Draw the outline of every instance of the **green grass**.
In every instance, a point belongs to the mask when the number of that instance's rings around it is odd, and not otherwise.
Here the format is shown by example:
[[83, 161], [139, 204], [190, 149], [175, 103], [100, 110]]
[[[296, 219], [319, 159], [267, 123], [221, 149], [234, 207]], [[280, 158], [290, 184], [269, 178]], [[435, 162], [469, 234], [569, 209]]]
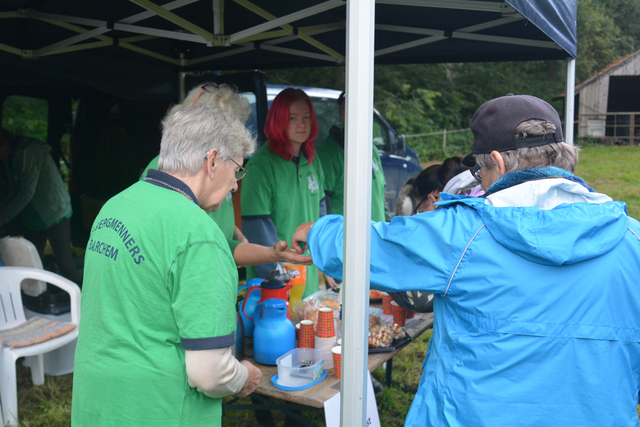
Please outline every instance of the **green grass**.
[[[640, 218], [640, 147], [598, 146], [589, 145], [582, 148], [576, 175], [581, 176], [591, 186], [598, 191], [609, 195], [615, 200], [626, 202], [629, 214], [635, 218]], [[43, 386], [35, 387], [31, 384], [30, 371], [18, 364], [18, 392], [20, 425], [26, 427], [53, 427], [70, 425], [72, 374], [56, 377], [47, 376]], [[393, 382], [391, 387], [385, 387], [383, 393], [376, 395], [382, 426], [391, 427], [402, 425], [418, 386], [421, 373], [421, 367], [427, 351], [430, 334], [430, 330], [404, 349], [393, 360]], [[252, 411], [230, 411], [224, 415], [256, 423], [256, 419]], [[324, 421], [324, 415], [322, 409], [303, 412], [304, 417], [322, 425]], [[224, 425], [232, 427], [246, 425], [230, 418], [224, 418]], [[274, 413], [275, 425], [282, 426], [285, 418], [280, 413]], [[379, 368], [373, 374], [379, 381], [384, 382], [384, 369]], [[246, 398], [236, 403], [250, 404], [250, 399]]]
[[628, 214], [633, 218], [640, 219], [640, 147], [624, 146], [587, 146], [582, 148], [578, 165], [575, 174], [583, 178], [592, 187], [597, 191], [608, 195], [615, 200], [627, 203]]
[[45, 376], [45, 384], [41, 386], [32, 386], [30, 369], [22, 366], [19, 360], [17, 367], [18, 397], [18, 415], [20, 427], [65, 427], [70, 426], [72, 380], [72, 374], [57, 376]]
[[[18, 364], [19, 426], [28, 427], [65, 427], [70, 425], [72, 374], [54, 377], [46, 376], [44, 386], [35, 387], [31, 382], [30, 370]], [[427, 351], [431, 330], [429, 330], [404, 349], [394, 358], [392, 383], [391, 387], [385, 387], [384, 391], [376, 395], [382, 427], [395, 427], [403, 423], [418, 386], [421, 373], [421, 367]], [[227, 411], [222, 423], [226, 427], [247, 426], [241, 420], [256, 424], [254, 411]], [[306, 410], [301, 416], [320, 425], [324, 425], [324, 412], [320, 410]], [[283, 414], [273, 411], [273, 416], [276, 426], [283, 426], [285, 418]], [[373, 374], [382, 384], [385, 379], [385, 370], [381, 366]], [[242, 398], [234, 404], [251, 404], [250, 398]], [[231, 401], [227, 397], [224, 402]]]

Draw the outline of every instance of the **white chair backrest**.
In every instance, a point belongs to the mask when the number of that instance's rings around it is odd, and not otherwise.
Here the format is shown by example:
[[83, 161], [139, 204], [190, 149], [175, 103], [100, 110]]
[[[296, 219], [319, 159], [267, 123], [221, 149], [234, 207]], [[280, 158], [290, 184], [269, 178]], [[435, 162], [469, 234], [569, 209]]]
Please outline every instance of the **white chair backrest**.
[[3, 266], [2, 280], [0, 282], [0, 329], [7, 329], [18, 325], [25, 322], [25, 317], [20, 290], [20, 284], [23, 280], [24, 276], [18, 272], [9, 271], [12, 269], [5, 270]]
[[[28, 278], [44, 281], [53, 285], [68, 293], [70, 297], [71, 322], [79, 326], [80, 318], [81, 290], [78, 285], [63, 277], [55, 273], [40, 269], [22, 267], [4, 266], [0, 268], [0, 287], [6, 307], [10, 307], [12, 300], [14, 305], [17, 319], [22, 312], [22, 319], [24, 319], [24, 313], [22, 307], [22, 302], [19, 297], [16, 305], [15, 292], [20, 297], [19, 284]], [[10, 292], [14, 294], [13, 299], [4, 297], [4, 292]], [[0, 313], [1, 320], [4, 321], [3, 313]], [[7, 322], [11, 318], [8, 315]], [[9, 291], [4, 290], [9, 287]], [[21, 307], [19, 311], [17, 307]]]
[[[0, 258], [5, 266], [16, 266], [43, 269], [43, 265], [37, 250], [31, 242], [21, 237], [7, 237], [0, 239]], [[47, 287], [45, 282], [31, 279], [27, 279], [22, 283], [21, 287], [25, 294], [35, 297], [46, 291]]]

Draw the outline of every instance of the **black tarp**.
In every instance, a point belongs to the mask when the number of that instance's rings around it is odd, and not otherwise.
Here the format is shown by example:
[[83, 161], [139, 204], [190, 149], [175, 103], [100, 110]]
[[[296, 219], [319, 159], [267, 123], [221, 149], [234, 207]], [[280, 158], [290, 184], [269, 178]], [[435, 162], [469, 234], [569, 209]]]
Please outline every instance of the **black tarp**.
[[[156, 100], [176, 99], [178, 91], [178, 72], [194, 70], [238, 70], [343, 65], [340, 59], [334, 58], [299, 37], [292, 36], [254, 40], [229, 46], [209, 46], [205, 43], [157, 37], [133, 41], [127, 39], [141, 35], [113, 27], [127, 18], [146, 10], [130, 0], [5, 0], [0, 5], [0, 78], [4, 85], [57, 86], [69, 88], [88, 86], [122, 98]], [[511, 0], [507, 2], [450, 0], [446, 1], [384, 1], [376, 4], [376, 64], [509, 61], [553, 59], [564, 59], [576, 56], [576, 0]], [[292, 32], [304, 33], [344, 57], [346, 8], [343, 4], [329, 10], [291, 22]], [[265, 18], [235, 2], [226, 0], [224, 4], [224, 35], [231, 35], [266, 22]], [[170, 11], [209, 32], [214, 32], [212, 0], [200, 0]], [[253, 0], [253, 4], [278, 18], [326, 2], [309, 0]], [[106, 32], [73, 45], [82, 49], [30, 58], [38, 50], [95, 28], [104, 28]], [[188, 32], [164, 18], [155, 15], [131, 24], [146, 29]], [[146, 55], [134, 50], [139, 48], [160, 55], [174, 62]], [[411, 48], [388, 52], [383, 50], [414, 42]], [[83, 49], [98, 42], [106, 45], [97, 48]], [[212, 55], [219, 55], [206, 61], [192, 62]], [[320, 25], [332, 25], [336, 28], [319, 30]], [[523, 16], [514, 20], [513, 8]], [[488, 27], [478, 30], [472, 28], [479, 25]], [[278, 26], [266, 32], [283, 30]], [[180, 64], [176, 61], [181, 57], [185, 60]]]

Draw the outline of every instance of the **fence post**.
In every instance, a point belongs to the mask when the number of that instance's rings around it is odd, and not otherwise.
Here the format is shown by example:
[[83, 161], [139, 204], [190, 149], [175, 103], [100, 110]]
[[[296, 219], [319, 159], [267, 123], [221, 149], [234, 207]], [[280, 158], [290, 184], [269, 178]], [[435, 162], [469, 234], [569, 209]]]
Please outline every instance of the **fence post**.
[[446, 152], [446, 148], [447, 130], [445, 129], [443, 129], [443, 133], [442, 150], [443, 154], [447, 153]]

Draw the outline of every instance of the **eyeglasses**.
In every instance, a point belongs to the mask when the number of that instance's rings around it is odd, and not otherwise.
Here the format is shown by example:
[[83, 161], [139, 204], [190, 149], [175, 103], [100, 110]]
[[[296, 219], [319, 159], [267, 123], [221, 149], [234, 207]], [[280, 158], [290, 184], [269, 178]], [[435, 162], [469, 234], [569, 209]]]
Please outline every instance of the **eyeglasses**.
[[420, 213], [418, 210], [423, 203], [428, 199], [428, 195], [424, 197], [419, 201], [419, 203], [415, 205], [415, 207], [413, 211], [413, 215]]
[[239, 164], [231, 158], [228, 160], [230, 160], [240, 168], [240, 169], [235, 175], [235, 179], [239, 181], [240, 180], [246, 175], [248, 171], [241, 165]]
[[[441, 200], [442, 200], [439, 192], [435, 192], [437, 194], [433, 194], [434, 192], [432, 192], [423, 197], [415, 207], [413, 211], [413, 215], [437, 208], [433, 203], [437, 202]], [[421, 211], [419, 210], [422, 204], [428, 201], [430, 195], [434, 195], [434, 200], [432, 204], [430, 205], [434, 208], [432, 209], [428, 209], [428, 208]]]
[[[235, 179], [239, 181], [240, 180], [249, 172], [243, 166], [239, 164], [231, 158], [228, 159], [232, 161], [232, 162], [240, 168], [240, 170], [239, 171], [235, 173]], [[205, 155], [205, 160], [209, 159], [209, 154], [207, 153], [206, 157]]]
[[481, 183], [482, 181], [481, 168], [477, 166], [472, 170], [472, 173], [474, 177], [477, 181]]

